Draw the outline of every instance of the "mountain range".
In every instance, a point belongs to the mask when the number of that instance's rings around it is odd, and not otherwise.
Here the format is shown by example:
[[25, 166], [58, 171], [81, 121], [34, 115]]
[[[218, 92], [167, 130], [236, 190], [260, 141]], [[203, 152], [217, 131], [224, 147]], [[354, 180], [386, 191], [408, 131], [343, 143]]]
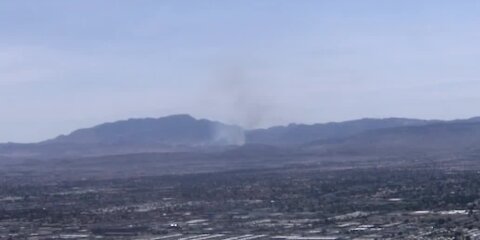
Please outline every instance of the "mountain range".
[[[90, 156], [153, 152], [181, 152], [204, 151], [259, 151], [263, 152], [281, 148], [295, 149], [301, 151], [323, 153], [366, 153], [418, 151], [458, 151], [476, 149], [480, 144], [480, 118], [449, 121], [409, 119], [404, 118], [366, 119], [318, 124], [292, 124], [285, 126], [277, 126], [265, 129], [246, 130], [238, 126], [225, 124], [220, 122], [203, 119], [197, 119], [184, 114], [157, 118], [132, 119], [102, 124], [89, 128], [76, 130], [71, 133], [37, 143], [23, 144], [10, 143], [0, 144], [0, 156], [7, 157], [41, 157]], [[248, 147], [254, 145], [258, 147]]]

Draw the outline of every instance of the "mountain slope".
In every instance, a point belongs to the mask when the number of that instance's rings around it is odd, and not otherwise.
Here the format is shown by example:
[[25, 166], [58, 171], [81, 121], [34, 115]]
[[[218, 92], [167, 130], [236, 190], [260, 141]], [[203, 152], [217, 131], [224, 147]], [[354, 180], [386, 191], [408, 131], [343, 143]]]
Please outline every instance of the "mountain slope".
[[363, 153], [386, 154], [395, 154], [421, 152], [429, 153], [438, 152], [443, 152], [456, 153], [466, 151], [471, 151], [480, 149], [480, 123], [473, 121], [454, 121], [448, 122], [437, 123], [421, 126], [412, 126], [373, 130], [362, 133], [336, 141], [316, 141], [304, 146], [305, 149], [314, 150], [318, 152], [329, 153], [346, 153], [359, 154]]
[[133, 119], [103, 124], [90, 128], [77, 130], [66, 136], [60, 136], [44, 143], [63, 143], [86, 144], [156, 144], [179, 145], [196, 145], [226, 144], [239, 145], [243, 143], [243, 130], [239, 127], [227, 125], [217, 122], [202, 119], [198, 120], [188, 115], [174, 115], [166, 117], [160, 118]]
[[0, 158], [10, 158], [14, 157], [31, 158], [39, 157], [52, 158], [91, 156], [138, 153], [159, 152], [190, 152], [194, 151], [227, 150], [248, 143], [243, 147], [229, 152], [244, 155], [275, 152], [285, 156], [285, 152], [297, 151], [299, 146], [304, 150], [312, 151], [316, 153], [338, 153], [342, 152], [359, 153], [369, 152], [374, 153], [437, 150], [441, 149], [454, 150], [476, 147], [480, 142], [480, 118], [473, 118], [464, 120], [444, 121], [436, 121], [396, 118], [378, 119], [363, 119], [344, 122], [308, 125], [298, 124], [249, 131], [245, 131], [239, 127], [208, 120], [194, 118], [188, 115], [175, 115], [159, 118], [133, 119], [103, 124], [90, 128], [81, 129], [53, 139], [33, 144], [0, 144]]
[[303, 124], [291, 124], [287, 126], [275, 127], [264, 129], [255, 130], [247, 132], [246, 139], [248, 143], [280, 145], [299, 145], [318, 140], [322, 140], [343, 138], [355, 135], [365, 131], [388, 128], [406, 126], [420, 126], [436, 122], [436, 121], [396, 118], [389, 118], [385, 119], [364, 119], [342, 122], [335, 122], [331, 123], [307, 125]]
[[22, 156], [26, 157], [35, 156], [50, 156], [54, 157], [65, 156], [75, 156], [117, 154], [141, 152], [185, 151], [200, 147], [235, 145], [241, 145], [244, 141], [244, 133], [242, 128], [217, 122], [202, 119], [198, 120], [188, 115], [175, 115], [161, 118], [133, 119], [128, 120], [102, 124], [94, 127], [77, 130], [67, 135], [63, 135], [53, 139], [33, 144], [0, 144], [0, 155], [9, 156]]

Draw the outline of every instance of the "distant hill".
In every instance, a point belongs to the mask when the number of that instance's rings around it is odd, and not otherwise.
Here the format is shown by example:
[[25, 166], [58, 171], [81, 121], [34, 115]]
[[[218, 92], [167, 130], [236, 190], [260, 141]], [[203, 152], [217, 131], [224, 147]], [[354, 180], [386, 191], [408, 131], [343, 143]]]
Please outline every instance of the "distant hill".
[[240, 145], [244, 143], [244, 131], [240, 127], [202, 119], [196, 119], [188, 115], [175, 115], [159, 118], [133, 119], [109, 123], [105, 123], [94, 127], [77, 130], [67, 135], [63, 135], [50, 140], [32, 144], [0, 144], [0, 155], [15, 156], [29, 156], [44, 155], [53, 156], [119, 154], [137, 152], [189, 151], [195, 148], [215, 146]]
[[420, 152], [429, 153], [439, 152], [456, 153], [470, 151], [478, 151], [480, 148], [480, 123], [473, 119], [471, 120], [462, 120], [429, 124], [428, 125], [400, 127], [372, 130], [342, 139], [321, 141], [317, 141], [304, 145], [304, 149], [313, 150], [318, 152], [329, 153], [373, 154], [385, 154], [416, 153]]
[[158, 118], [132, 119], [110, 123], [103, 124], [90, 128], [77, 130], [68, 135], [63, 135], [43, 143], [96, 144], [156, 144], [179, 145], [187, 145], [191, 146], [221, 144], [222, 145], [240, 145], [244, 143], [243, 129], [239, 127], [202, 119], [196, 119], [188, 115], [174, 115], [166, 117]]
[[249, 143], [279, 145], [298, 145], [320, 140], [335, 139], [343, 138], [355, 135], [370, 130], [390, 128], [406, 126], [420, 126], [430, 124], [439, 121], [434, 121], [400, 118], [388, 118], [384, 119], [364, 119], [342, 122], [336, 122], [321, 124], [306, 125], [304, 124], [291, 124], [287, 126], [271, 127], [273, 128], [253, 130], [246, 133], [246, 141]]
[[219, 152], [226, 151], [223, 156], [230, 158], [236, 155], [249, 156], [269, 155], [284, 156], [299, 151], [307, 151], [315, 153], [368, 153], [417, 151], [446, 149], [456, 150], [480, 146], [480, 118], [449, 121], [425, 120], [398, 118], [374, 119], [363, 119], [350, 121], [308, 125], [298, 124], [246, 131], [240, 127], [203, 119], [196, 119], [188, 115], [173, 115], [168, 117], [156, 118], [132, 119], [102, 124], [90, 128], [80, 129], [68, 134], [37, 143], [27, 144], [18, 144], [14, 143], [0, 144], [0, 159], [25, 158], [56, 158], [94, 156], [140, 153], [183, 152]]

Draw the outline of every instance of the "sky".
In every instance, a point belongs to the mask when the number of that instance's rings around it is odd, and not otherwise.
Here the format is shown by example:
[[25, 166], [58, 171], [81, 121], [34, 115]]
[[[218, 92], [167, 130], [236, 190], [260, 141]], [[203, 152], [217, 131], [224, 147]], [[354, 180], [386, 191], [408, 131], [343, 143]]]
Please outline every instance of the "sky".
[[401, 0], [349, 0], [238, 0], [234, 1], [136, 0], [57, 0], [2, 0], [0, 4], [0, 142], [34, 142], [54, 137], [77, 129], [127, 118], [160, 117], [172, 114], [187, 113], [199, 118], [206, 118], [253, 128], [292, 123], [311, 123], [350, 120], [360, 118], [404, 117], [430, 119], [453, 119], [480, 116], [480, 93], [480, 0]]

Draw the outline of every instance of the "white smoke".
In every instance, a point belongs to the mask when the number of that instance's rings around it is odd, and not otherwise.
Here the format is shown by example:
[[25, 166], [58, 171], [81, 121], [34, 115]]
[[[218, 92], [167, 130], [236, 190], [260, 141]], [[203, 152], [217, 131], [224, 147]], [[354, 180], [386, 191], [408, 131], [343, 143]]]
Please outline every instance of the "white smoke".
[[[223, 105], [222, 115], [225, 116], [228, 122], [236, 124], [246, 129], [252, 129], [260, 127], [270, 113], [271, 106], [265, 97], [265, 92], [262, 92], [263, 88], [259, 88], [259, 83], [253, 78], [241, 67], [230, 67], [222, 69], [216, 77], [214, 84], [210, 90], [222, 103], [217, 105]], [[228, 144], [235, 145], [243, 145], [245, 142], [245, 133], [239, 129], [235, 130], [228, 128], [221, 127], [215, 131], [215, 138]]]
[[259, 87], [261, 84], [243, 69], [239, 67], [232, 67], [223, 71], [218, 80], [217, 79], [218, 91], [222, 100], [225, 101], [227, 109], [226, 109], [228, 117], [234, 122], [248, 129], [256, 128], [260, 126], [269, 114], [270, 105], [265, 97], [264, 89]]
[[243, 129], [242, 128], [238, 128], [231, 126], [217, 125], [215, 129], [214, 130], [214, 141], [216, 144], [223, 145], [240, 145], [238, 146], [245, 144], [245, 133]]

